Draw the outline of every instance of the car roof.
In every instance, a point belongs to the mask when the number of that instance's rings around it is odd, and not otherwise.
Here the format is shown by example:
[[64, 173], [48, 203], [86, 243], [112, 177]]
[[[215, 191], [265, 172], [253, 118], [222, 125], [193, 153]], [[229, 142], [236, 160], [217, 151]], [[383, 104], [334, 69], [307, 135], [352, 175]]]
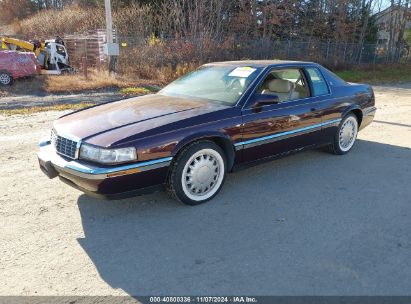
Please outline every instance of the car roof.
[[292, 66], [301, 65], [312, 65], [316, 63], [310, 62], [299, 61], [277, 60], [243, 60], [239, 61], [230, 61], [216, 62], [212, 62], [204, 65], [217, 65], [238, 66], [238, 67], [243, 66], [264, 67], [272, 66], [281, 65], [294, 65]]

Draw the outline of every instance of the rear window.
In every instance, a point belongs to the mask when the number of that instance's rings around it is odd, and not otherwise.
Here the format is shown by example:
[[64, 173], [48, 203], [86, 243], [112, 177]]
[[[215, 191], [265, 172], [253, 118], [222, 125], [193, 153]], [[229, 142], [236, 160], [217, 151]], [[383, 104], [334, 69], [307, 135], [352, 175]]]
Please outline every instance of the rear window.
[[322, 70], [323, 74], [326, 76], [329, 81], [330, 85], [335, 86], [342, 86], [347, 85], [347, 82], [338, 76], [334, 73], [327, 69], [323, 67]]
[[307, 68], [306, 70], [311, 81], [313, 89], [313, 94], [314, 96], [318, 96], [325, 95], [329, 93], [329, 89], [327, 84], [319, 70], [316, 68]]

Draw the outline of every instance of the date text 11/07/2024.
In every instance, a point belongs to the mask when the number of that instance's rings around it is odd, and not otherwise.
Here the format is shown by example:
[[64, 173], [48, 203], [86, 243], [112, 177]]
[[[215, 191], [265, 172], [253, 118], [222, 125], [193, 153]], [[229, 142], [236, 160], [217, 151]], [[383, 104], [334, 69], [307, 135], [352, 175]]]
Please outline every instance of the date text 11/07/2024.
[[170, 297], [164, 296], [160, 297], [150, 297], [148, 303], [256, 303], [260, 302], [255, 297], [243, 296], [234, 296], [230, 297], [222, 296], [198, 296], [194, 297], [186, 296], [172, 296]]

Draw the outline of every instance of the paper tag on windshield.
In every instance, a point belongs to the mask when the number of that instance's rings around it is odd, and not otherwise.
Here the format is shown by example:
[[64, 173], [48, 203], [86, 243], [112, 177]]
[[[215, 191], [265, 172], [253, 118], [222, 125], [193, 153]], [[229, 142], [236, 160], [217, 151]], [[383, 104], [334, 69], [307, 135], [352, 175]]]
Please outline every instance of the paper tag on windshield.
[[252, 74], [256, 69], [249, 67], [238, 67], [234, 69], [228, 76], [237, 77], [246, 78]]

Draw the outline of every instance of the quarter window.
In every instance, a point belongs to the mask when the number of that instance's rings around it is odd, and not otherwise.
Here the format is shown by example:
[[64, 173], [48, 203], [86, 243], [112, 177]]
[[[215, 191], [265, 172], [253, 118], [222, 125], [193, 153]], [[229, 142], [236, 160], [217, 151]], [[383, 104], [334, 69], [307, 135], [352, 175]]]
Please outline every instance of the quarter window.
[[63, 46], [57, 45], [56, 46], [56, 50], [58, 54], [64, 56], [65, 58], [66, 54], [65, 49]]
[[328, 94], [329, 92], [328, 86], [325, 80], [320, 72], [317, 68], [307, 68], [306, 70], [311, 81], [313, 89], [313, 95], [315, 96], [319, 96]]

